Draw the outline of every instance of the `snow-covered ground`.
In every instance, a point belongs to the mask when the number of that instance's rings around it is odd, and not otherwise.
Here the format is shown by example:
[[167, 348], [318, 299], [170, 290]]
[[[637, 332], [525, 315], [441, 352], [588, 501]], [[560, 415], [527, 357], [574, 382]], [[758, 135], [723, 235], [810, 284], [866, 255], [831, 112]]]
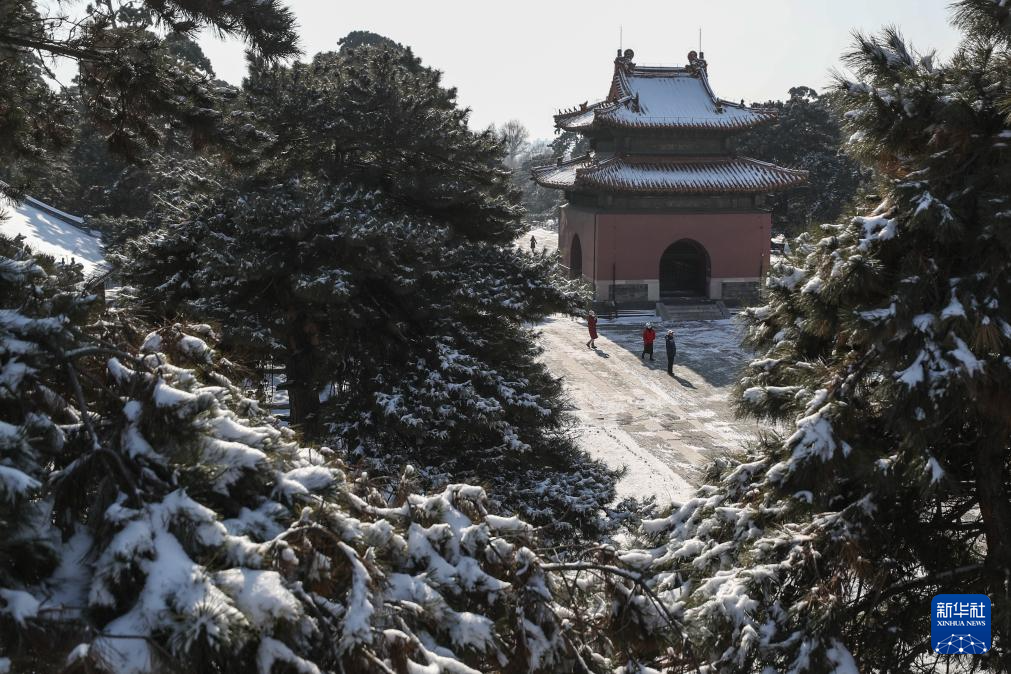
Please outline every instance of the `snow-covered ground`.
[[72, 259], [82, 264], [86, 276], [99, 270], [104, 263], [104, 257], [99, 237], [90, 234], [80, 226], [80, 218], [57, 211], [62, 217], [58, 217], [37, 206], [38, 202], [28, 199], [18, 205], [0, 197], [0, 233], [12, 237], [23, 235], [28, 246], [34, 251], [52, 256], [58, 261], [62, 259], [68, 262]]
[[529, 249], [530, 235], [536, 236], [536, 251], [539, 252], [543, 249], [550, 253], [556, 251], [558, 246], [558, 232], [554, 230], [543, 228], [534, 228], [518, 240], [517, 244]]
[[[614, 467], [626, 466], [627, 474], [618, 485], [619, 497], [655, 495], [659, 503], [682, 502], [692, 494], [701, 467], [718, 454], [739, 450], [756, 435], [759, 426], [754, 422], [735, 419], [727, 397], [739, 371], [750, 357], [739, 345], [738, 326], [733, 320], [703, 321], [663, 324], [647, 311], [640, 316], [623, 316], [616, 321], [600, 318], [596, 352], [587, 348], [587, 323], [560, 316], [551, 318], [540, 326], [545, 353], [543, 359], [551, 371], [565, 380], [571, 401], [581, 444], [593, 456]], [[653, 322], [658, 334], [653, 363], [640, 361], [642, 327], [647, 320]], [[663, 336], [668, 328], [674, 328], [678, 346], [673, 378], [667, 375]], [[557, 231], [536, 229], [538, 248], [557, 249]], [[529, 233], [517, 245], [529, 245]]]
[[[619, 497], [656, 495], [658, 503], [681, 502], [691, 495], [699, 476], [699, 468], [715, 456], [740, 449], [754, 437], [759, 427], [755, 422], [735, 419], [727, 397], [737, 374], [750, 357], [738, 344], [738, 325], [732, 320], [683, 322], [675, 325], [653, 322], [658, 334], [653, 362], [640, 360], [641, 332], [645, 317], [623, 317], [615, 321], [600, 319], [596, 351], [585, 347], [588, 336], [585, 322], [559, 316], [550, 318], [541, 326], [544, 361], [553, 373], [564, 378], [578, 423], [579, 441], [590, 454], [615, 467], [626, 466], [628, 471], [618, 486]], [[663, 336], [668, 328], [674, 328], [678, 347], [673, 378], [667, 375]]]

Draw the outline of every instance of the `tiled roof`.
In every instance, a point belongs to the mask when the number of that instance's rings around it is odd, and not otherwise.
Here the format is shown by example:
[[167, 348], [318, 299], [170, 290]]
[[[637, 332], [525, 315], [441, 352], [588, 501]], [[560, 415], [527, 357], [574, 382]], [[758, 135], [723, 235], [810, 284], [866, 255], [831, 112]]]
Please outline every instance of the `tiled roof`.
[[670, 67], [647, 67], [637, 66], [620, 57], [616, 62], [611, 90], [607, 99], [598, 103], [565, 111], [555, 116], [556, 125], [563, 129], [576, 131], [602, 127], [691, 129], [732, 131], [746, 129], [775, 120], [775, 112], [753, 108], [718, 99], [709, 86], [706, 66]]
[[630, 156], [626, 155], [595, 157], [587, 156], [554, 166], [539, 167], [533, 170], [534, 181], [545, 187], [574, 191], [652, 194], [759, 193], [782, 190], [799, 185], [806, 180], [807, 172], [785, 168], [746, 157], [672, 157]]

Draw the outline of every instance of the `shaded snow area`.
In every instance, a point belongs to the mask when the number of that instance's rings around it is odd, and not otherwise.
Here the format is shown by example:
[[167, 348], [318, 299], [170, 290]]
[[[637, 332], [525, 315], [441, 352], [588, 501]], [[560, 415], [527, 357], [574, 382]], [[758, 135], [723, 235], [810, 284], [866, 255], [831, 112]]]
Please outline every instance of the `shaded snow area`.
[[[255, 389], [253, 380], [248, 380], [243, 384], [251, 398], [264, 399], [270, 411], [279, 421], [280, 425], [284, 426], [288, 425], [290, 410], [290, 403], [289, 392], [285, 386], [286, 376], [281, 368], [272, 366], [260, 382], [260, 389]], [[323, 387], [318, 394], [321, 403], [325, 402], [335, 395], [335, 384], [331, 383]]]
[[50, 209], [63, 217], [49, 213], [39, 202], [27, 199], [19, 205], [0, 197], [0, 233], [12, 237], [19, 235], [25, 236], [25, 243], [34, 251], [52, 256], [58, 261], [63, 260], [68, 262], [72, 259], [83, 265], [85, 275], [89, 275], [104, 266], [104, 257], [99, 237], [92, 235], [82, 228], [79, 218]]
[[[732, 320], [684, 322], [680, 324], [653, 322], [658, 333], [653, 362], [640, 360], [643, 317], [623, 317], [615, 321], [600, 319], [595, 351], [585, 347], [588, 336], [585, 321], [556, 316], [540, 325], [545, 352], [542, 358], [554, 375], [563, 377], [574, 409], [580, 443], [588, 453], [614, 467], [627, 466], [628, 472], [618, 485], [619, 497], [656, 495], [658, 504], [685, 501], [692, 493], [703, 465], [716, 456], [741, 449], [755, 436], [759, 426], [756, 422], [734, 419], [728, 396], [738, 373], [751, 356], [738, 345], [738, 325]], [[669, 327], [674, 329], [678, 348], [673, 377], [668, 375], [663, 337]]]

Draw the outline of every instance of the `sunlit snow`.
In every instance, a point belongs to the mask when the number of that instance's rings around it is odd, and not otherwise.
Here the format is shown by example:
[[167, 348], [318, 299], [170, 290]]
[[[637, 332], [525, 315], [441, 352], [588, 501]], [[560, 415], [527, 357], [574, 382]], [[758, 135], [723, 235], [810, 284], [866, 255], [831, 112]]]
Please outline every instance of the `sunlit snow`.
[[[32, 199], [27, 199], [19, 205], [0, 197], [0, 233], [12, 237], [20, 235], [25, 236], [25, 243], [33, 250], [67, 262], [73, 260], [83, 265], [86, 276], [96, 271], [105, 263], [100, 239], [85, 230], [79, 218], [51, 209]], [[46, 210], [61, 214], [59, 218]]]

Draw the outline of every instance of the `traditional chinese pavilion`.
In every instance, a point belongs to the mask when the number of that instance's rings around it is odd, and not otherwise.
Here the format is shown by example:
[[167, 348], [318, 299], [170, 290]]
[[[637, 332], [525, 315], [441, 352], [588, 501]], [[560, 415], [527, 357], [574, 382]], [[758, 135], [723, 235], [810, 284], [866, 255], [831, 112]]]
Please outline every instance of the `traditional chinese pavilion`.
[[554, 117], [557, 128], [584, 134], [593, 150], [587, 155], [533, 170], [534, 180], [542, 186], [565, 190], [567, 202], [561, 209], [559, 247], [573, 277], [582, 276], [594, 284], [597, 300], [638, 301], [691, 297], [750, 301], [757, 293], [758, 281], [769, 265], [771, 215], [765, 204], [770, 193], [795, 187], [804, 181], [807, 173], [732, 154], [733, 137], [774, 119], [774, 113], [718, 99], [710, 87], [704, 55], [691, 51], [686, 67], [645, 67], [634, 64], [632, 50], [619, 51], [609, 92], [605, 100], [564, 111]]

